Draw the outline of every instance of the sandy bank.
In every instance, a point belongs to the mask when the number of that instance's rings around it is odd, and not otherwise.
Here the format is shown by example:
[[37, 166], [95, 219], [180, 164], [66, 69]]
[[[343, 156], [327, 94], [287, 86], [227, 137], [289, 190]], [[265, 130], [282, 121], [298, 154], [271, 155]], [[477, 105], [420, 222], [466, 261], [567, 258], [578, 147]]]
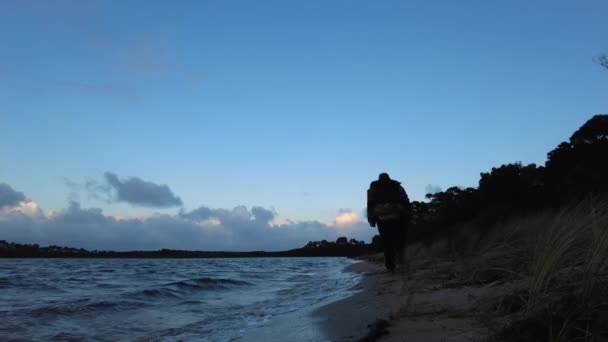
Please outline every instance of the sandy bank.
[[[321, 325], [323, 333], [332, 341], [477, 341], [488, 335], [488, 329], [482, 323], [484, 306], [491, 299], [513, 290], [514, 285], [491, 281], [474, 285], [457, 281], [454, 275], [455, 263], [445, 262], [425, 265], [410, 273], [399, 270], [394, 273], [387, 272], [380, 266], [366, 261], [349, 266], [348, 271], [365, 273], [363, 280], [358, 286], [362, 291], [353, 296], [330, 304], [315, 310], [314, 314], [322, 318]], [[370, 326], [379, 319], [386, 320], [389, 325], [382, 336], [370, 337]]]

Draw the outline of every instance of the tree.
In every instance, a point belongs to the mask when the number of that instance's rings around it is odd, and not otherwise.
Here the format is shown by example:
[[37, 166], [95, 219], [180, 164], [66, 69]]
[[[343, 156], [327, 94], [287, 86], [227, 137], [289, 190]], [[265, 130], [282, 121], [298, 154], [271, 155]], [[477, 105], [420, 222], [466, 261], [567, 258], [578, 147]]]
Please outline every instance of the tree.
[[412, 211], [411, 224], [414, 226], [421, 226], [426, 222], [430, 206], [429, 203], [420, 201], [412, 201]]
[[570, 143], [574, 144], [587, 143], [587, 144], [592, 143], [598, 140], [608, 139], [608, 115], [603, 115], [599, 114], [594, 116], [579, 128], [570, 138]]
[[[428, 219], [428, 223], [436, 227], [445, 227], [460, 223], [472, 218], [476, 213], [478, 208], [477, 201], [477, 190], [473, 188], [462, 189], [454, 186], [449, 188], [445, 191], [432, 194], [427, 194], [426, 197], [430, 202], [426, 208], [421, 204], [417, 204], [416, 210], [424, 210]], [[419, 221], [420, 224], [420, 218], [417, 218]]]
[[546, 164], [546, 181], [548, 190], [552, 198], [558, 200], [558, 202], [573, 201], [590, 194], [608, 194], [608, 157], [608, 115], [596, 115], [580, 127], [571, 137], [568, 142], [563, 142], [555, 149], [549, 152]]
[[372, 239], [371, 246], [370, 244], [370, 249], [375, 252], [378, 252], [383, 250], [383, 244], [384, 246], [382, 239], [380, 235], [375, 235]]
[[491, 173], [481, 173], [478, 190], [480, 195], [481, 205], [484, 207], [501, 207], [508, 210], [519, 209], [519, 210], [532, 209], [541, 205], [542, 199], [543, 175], [544, 169], [533, 164], [525, 166], [519, 163], [506, 164], [496, 168], [492, 168]]

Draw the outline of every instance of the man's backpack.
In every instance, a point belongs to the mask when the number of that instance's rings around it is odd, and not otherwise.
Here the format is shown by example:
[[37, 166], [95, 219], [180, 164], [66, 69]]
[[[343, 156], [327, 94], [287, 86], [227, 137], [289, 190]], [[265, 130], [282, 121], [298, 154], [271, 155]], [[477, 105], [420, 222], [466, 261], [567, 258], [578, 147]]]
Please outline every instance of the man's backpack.
[[372, 182], [368, 191], [368, 200], [372, 201], [376, 203], [399, 203], [404, 201], [405, 195], [403, 190], [399, 182], [392, 180], [389, 182], [384, 182], [376, 181]]
[[405, 192], [398, 181], [391, 180], [387, 182], [377, 181], [373, 181], [367, 193], [368, 197], [368, 205], [371, 205], [371, 213], [376, 220], [383, 221], [401, 219], [406, 217], [409, 213], [406, 205], [410, 203]]

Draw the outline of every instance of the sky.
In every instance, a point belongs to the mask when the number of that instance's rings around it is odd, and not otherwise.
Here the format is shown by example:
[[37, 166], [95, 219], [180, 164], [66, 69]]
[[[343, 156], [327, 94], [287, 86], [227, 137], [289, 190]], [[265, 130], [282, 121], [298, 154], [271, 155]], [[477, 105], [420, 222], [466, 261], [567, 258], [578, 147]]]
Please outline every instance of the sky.
[[7, 0], [0, 3], [0, 239], [24, 243], [55, 244], [97, 249], [143, 249], [174, 248], [219, 250], [280, 249], [299, 247], [310, 240], [332, 239], [344, 235], [369, 241], [375, 232], [364, 219], [365, 190], [381, 171], [402, 183], [412, 200], [423, 200], [427, 191], [477, 185], [480, 173], [509, 162], [543, 164], [549, 152], [595, 114], [608, 112], [608, 72], [592, 61], [595, 56], [608, 52], [607, 1], [293, 1], [130, 1]]

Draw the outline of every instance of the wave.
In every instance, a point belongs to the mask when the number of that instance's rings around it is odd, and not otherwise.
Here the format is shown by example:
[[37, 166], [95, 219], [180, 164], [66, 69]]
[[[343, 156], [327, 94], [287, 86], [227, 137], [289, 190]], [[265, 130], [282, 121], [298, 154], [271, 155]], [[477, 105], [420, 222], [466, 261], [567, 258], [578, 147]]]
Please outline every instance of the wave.
[[237, 286], [253, 286], [253, 284], [245, 281], [226, 279], [221, 279], [202, 277], [204, 278], [197, 278], [168, 283], [156, 288], [150, 288], [128, 294], [126, 296], [147, 299], [181, 299], [190, 293], [206, 290], [225, 290]]
[[245, 281], [229, 279], [213, 278], [203, 277], [201, 278], [197, 278], [180, 281], [167, 284], [169, 286], [174, 286], [179, 288], [190, 289], [223, 289], [228, 288], [234, 286], [253, 286], [253, 284], [249, 282]]
[[5, 288], [12, 287], [10, 286], [14, 284], [13, 283], [9, 277], [0, 277], [0, 288]]
[[119, 301], [107, 301], [109, 300], [93, 301], [84, 299], [74, 301], [50, 305], [39, 307], [29, 311], [30, 315], [37, 318], [48, 317], [66, 316], [92, 314], [96, 314], [102, 311], [110, 311], [131, 310], [144, 305], [140, 302], [123, 300]]
[[141, 291], [134, 293], [134, 297], [143, 297], [144, 299], [151, 298], [181, 298], [181, 296], [170, 289], [167, 289], [162, 288], [158, 289], [145, 289]]
[[26, 281], [21, 277], [0, 277], [0, 289], [5, 288], [16, 288], [22, 290], [26, 289], [29, 290], [41, 291], [60, 292], [65, 292], [65, 291], [55, 286], [50, 285], [42, 282], [33, 281]]
[[[45, 263], [38, 260], [29, 260], [14, 262], [19, 271], [7, 271], [3, 268], [0, 274], [0, 308], [0, 336], [7, 331], [26, 340], [72, 339], [77, 340], [97, 339], [106, 341], [117, 340], [165, 341], [190, 340], [221, 341], [233, 340], [281, 315], [315, 305], [322, 300], [340, 298], [353, 285], [349, 273], [344, 275], [338, 271], [349, 262], [339, 259], [287, 259], [218, 259], [201, 261], [196, 259], [162, 260], [110, 260], [92, 259]], [[22, 296], [3, 302], [12, 292], [4, 289], [18, 289]], [[94, 271], [88, 275], [80, 272], [85, 265]]]
[[308, 274], [304, 273], [306, 274], [297, 274], [292, 276], [287, 279], [288, 282], [300, 283], [301, 282], [307, 282], [314, 278], [312, 274]]

